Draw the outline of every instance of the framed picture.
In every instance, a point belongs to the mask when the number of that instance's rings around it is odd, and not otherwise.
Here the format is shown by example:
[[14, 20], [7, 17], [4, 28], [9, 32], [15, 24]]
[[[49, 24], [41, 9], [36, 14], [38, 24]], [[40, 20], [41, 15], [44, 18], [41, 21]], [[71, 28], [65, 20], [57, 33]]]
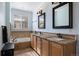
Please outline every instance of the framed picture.
[[62, 27], [62, 29], [67, 28], [72, 28], [73, 26], [73, 13], [72, 2], [66, 2], [62, 3], [57, 6], [53, 8], [53, 28], [57, 29], [61, 29]]
[[38, 16], [38, 28], [41, 29], [45, 29], [45, 13], [42, 13], [42, 14]]

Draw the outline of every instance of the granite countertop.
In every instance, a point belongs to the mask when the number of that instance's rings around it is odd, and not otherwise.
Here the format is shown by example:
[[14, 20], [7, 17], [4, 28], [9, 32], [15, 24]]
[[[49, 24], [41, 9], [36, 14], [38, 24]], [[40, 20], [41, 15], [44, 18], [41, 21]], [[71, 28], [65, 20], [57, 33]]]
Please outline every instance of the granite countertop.
[[66, 44], [71, 43], [77, 41], [75, 40], [68, 39], [58, 38], [53, 37], [51, 38], [45, 38], [48, 40], [59, 43], [60, 44]]
[[45, 34], [47, 35], [40, 34], [42, 35], [38, 34], [31, 34], [37, 36], [38, 36], [38, 37], [46, 39], [47, 38], [54, 37], [58, 37], [54, 35], [49, 35]]
[[76, 41], [77, 40], [68, 39], [58, 38], [57, 36], [49, 35], [45, 35], [41, 34], [43, 35], [37, 34], [31, 34], [37, 36], [41, 38], [43, 38], [47, 40], [61, 44], [66, 44], [71, 43]]

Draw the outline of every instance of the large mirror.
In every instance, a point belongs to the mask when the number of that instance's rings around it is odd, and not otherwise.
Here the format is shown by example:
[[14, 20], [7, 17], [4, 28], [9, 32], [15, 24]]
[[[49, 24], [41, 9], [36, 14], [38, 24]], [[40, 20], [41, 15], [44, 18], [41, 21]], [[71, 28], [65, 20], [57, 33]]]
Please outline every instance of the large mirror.
[[62, 3], [57, 6], [53, 8], [53, 28], [72, 28], [73, 27], [72, 24], [73, 26], [72, 21], [73, 18], [72, 11], [73, 13], [72, 8], [72, 3], [70, 2], [66, 2]]

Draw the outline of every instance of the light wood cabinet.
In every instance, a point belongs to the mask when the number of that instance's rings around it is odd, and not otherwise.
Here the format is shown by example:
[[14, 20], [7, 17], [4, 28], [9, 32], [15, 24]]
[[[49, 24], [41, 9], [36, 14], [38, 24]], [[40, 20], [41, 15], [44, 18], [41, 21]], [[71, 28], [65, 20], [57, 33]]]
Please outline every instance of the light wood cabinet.
[[31, 47], [34, 48], [34, 38], [32, 34], [31, 37]]
[[[64, 43], [58, 43], [58, 42], [51, 41], [47, 39], [42, 38], [37, 36], [33, 35], [31, 37], [32, 37], [31, 47], [41, 56], [49, 56], [50, 55], [50, 56], [73, 56], [76, 55], [76, 41], [74, 41], [70, 43], [66, 43], [65, 45]], [[71, 41], [72, 41], [72, 40]]]
[[64, 46], [64, 55], [67, 56], [75, 56], [76, 54], [76, 42], [71, 43], [67, 44]]
[[50, 49], [49, 41], [44, 39], [42, 39], [42, 56], [49, 56], [49, 50], [50, 52], [49, 48]]
[[33, 36], [33, 45], [34, 43], [33, 47], [36, 52], [37, 49], [37, 41], [36, 36]]
[[37, 37], [37, 52], [40, 56], [41, 54], [41, 38], [39, 37]]
[[56, 43], [52, 42], [50, 44], [50, 55], [53, 56], [62, 56], [63, 54], [63, 46], [60, 45]]
[[31, 35], [31, 46], [36, 52], [37, 48], [36, 46], [37, 44], [37, 40], [35, 35]]
[[52, 42], [50, 44], [50, 55], [53, 56], [75, 56], [76, 54], [76, 46], [75, 42], [67, 44], [63, 45], [65, 44], [60, 44]]

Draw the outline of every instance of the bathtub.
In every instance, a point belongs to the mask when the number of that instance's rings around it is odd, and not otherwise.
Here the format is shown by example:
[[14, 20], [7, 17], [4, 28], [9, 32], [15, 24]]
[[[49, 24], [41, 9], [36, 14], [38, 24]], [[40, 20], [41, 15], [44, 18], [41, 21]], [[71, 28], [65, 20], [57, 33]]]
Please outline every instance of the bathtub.
[[32, 40], [29, 38], [16, 38], [14, 41], [14, 43], [19, 43], [26, 42], [30, 42]]
[[22, 49], [29, 47], [31, 47], [31, 39], [29, 38], [16, 38], [14, 41], [15, 46], [15, 50]]

